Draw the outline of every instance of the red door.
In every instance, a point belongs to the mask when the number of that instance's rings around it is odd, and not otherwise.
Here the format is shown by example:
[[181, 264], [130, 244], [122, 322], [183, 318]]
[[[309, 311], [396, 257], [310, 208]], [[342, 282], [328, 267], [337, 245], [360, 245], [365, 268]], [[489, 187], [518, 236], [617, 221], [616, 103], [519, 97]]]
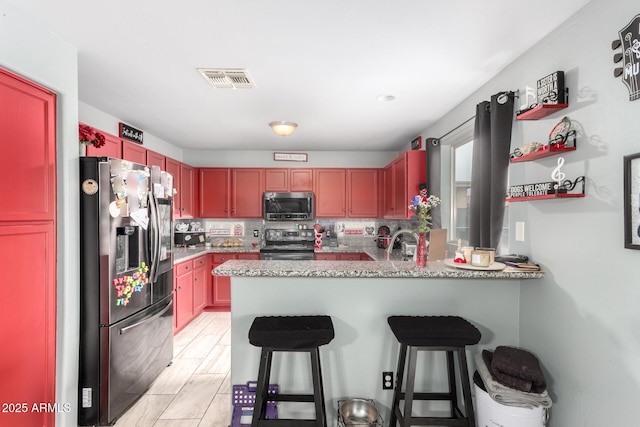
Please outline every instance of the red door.
[[230, 189], [229, 185], [230, 175], [229, 169], [225, 168], [201, 168], [199, 171], [199, 213], [201, 218], [225, 218], [229, 217]]
[[28, 427], [53, 426], [55, 421], [55, 411], [36, 411], [33, 404], [55, 405], [56, 271], [56, 128], [56, 95], [0, 68], [0, 180], [5, 184], [0, 187], [0, 211], [0, 268], [2, 272], [0, 306], [0, 338], [4, 351], [0, 352], [0, 401], [4, 405], [0, 414], [0, 425]]
[[146, 149], [138, 144], [126, 141], [123, 141], [123, 159], [136, 163], [140, 164], [145, 165], [147, 160], [147, 156]]
[[173, 204], [173, 214], [174, 218], [179, 218], [181, 213], [180, 192], [180, 167], [181, 163], [171, 158], [167, 157], [166, 160], [166, 172], [172, 175], [173, 179], [173, 186], [178, 193], [174, 195]]
[[379, 195], [378, 186], [378, 169], [348, 169], [347, 185], [348, 209], [347, 216], [351, 218], [376, 218], [378, 213], [378, 199]]
[[346, 212], [346, 174], [344, 169], [315, 169], [314, 184], [316, 200], [316, 217], [321, 217], [340, 218], [345, 217]]
[[86, 156], [99, 156], [116, 158], [121, 159], [122, 157], [122, 140], [114, 136], [96, 129], [96, 130], [104, 135], [105, 139], [105, 145], [99, 148], [92, 145], [88, 145], [86, 149]]
[[262, 200], [264, 184], [263, 173], [263, 169], [232, 169], [232, 191], [231, 216], [238, 218], [262, 218]]
[[297, 168], [290, 170], [290, 191], [295, 192], [313, 192], [313, 169], [303, 169]]

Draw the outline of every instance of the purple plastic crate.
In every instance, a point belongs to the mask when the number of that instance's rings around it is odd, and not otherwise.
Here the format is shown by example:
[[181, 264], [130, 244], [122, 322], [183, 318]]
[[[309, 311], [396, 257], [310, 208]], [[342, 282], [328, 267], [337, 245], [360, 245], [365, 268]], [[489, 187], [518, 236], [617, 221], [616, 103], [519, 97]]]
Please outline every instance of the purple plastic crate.
[[[245, 424], [241, 423], [241, 418], [244, 416], [252, 416], [254, 410], [257, 382], [251, 381], [244, 385], [233, 385], [232, 388], [233, 410], [231, 427], [250, 427], [251, 424]], [[269, 419], [278, 419], [277, 408], [277, 402], [273, 401], [267, 401], [267, 405], [266, 414]], [[268, 388], [268, 394], [278, 394], [278, 384], [270, 384]]]

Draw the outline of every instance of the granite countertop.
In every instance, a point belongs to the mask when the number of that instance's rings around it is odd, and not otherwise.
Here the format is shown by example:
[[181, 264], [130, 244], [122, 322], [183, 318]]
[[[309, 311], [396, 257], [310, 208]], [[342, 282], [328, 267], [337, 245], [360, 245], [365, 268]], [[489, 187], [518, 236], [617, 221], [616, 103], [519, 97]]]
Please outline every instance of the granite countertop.
[[[463, 270], [446, 266], [442, 261], [431, 261], [423, 268], [418, 268], [413, 261], [404, 261], [399, 255], [399, 250], [394, 250], [390, 260], [387, 260], [385, 250], [377, 247], [323, 247], [318, 253], [367, 253], [374, 261], [295, 261], [229, 260], [213, 270], [211, 274], [222, 276], [253, 277], [332, 277], [355, 278], [478, 278], [501, 279], [533, 279], [545, 277], [543, 272], [519, 272]], [[210, 253], [259, 253], [259, 247], [248, 246], [238, 247], [203, 247], [192, 248], [175, 248], [174, 253], [174, 263], [186, 261]]]
[[543, 272], [473, 271], [454, 268], [446, 266], [442, 261], [432, 261], [422, 268], [418, 268], [413, 261], [401, 261], [397, 260], [383, 261], [272, 261], [230, 260], [217, 267], [212, 271], [212, 275], [244, 277], [310, 277], [371, 278], [482, 278], [495, 279], [533, 279], [545, 277]]

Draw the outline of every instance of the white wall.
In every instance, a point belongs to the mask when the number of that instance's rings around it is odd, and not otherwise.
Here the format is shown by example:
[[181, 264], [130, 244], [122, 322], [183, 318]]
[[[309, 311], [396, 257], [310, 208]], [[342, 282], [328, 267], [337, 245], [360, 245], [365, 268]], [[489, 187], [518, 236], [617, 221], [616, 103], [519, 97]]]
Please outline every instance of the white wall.
[[[78, 207], [77, 187], [78, 179], [78, 132], [77, 53], [75, 49], [54, 36], [41, 30], [39, 26], [24, 17], [0, 0], [0, 67], [20, 75], [57, 93], [57, 125], [58, 231], [57, 300], [58, 304], [56, 354], [57, 365], [56, 374], [56, 402], [61, 406], [70, 403], [73, 410], [69, 413], [60, 412], [56, 416], [56, 426], [61, 427], [76, 426], [78, 335], [78, 307], [79, 303], [78, 278]], [[9, 345], [4, 342], [4, 351], [8, 351]]]
[[[585, 199], [530, 201], [510, 204], [510, 223], [513, 230], [515, 220], [526, 222], [525, 243], [510, 241], [512, 252], [528, 254], [542, 264], [547, 273], [545, 279], [521, 285], [520, 345], [538, 355], [545, 368], [551, 394], [555, 401], [551, 421], [552, 427], [633, 425], [640, 415], [640, 407], [636, 402], [640, 392], [640, 287], [637, 282], [640, 271], [640, 252], [623, 249], [623, 192], [622, 159], [624, 155], [640, 152], [640, 101], [630, 102], [626, 87], [619, 78], [614, 78], [611, 43], [640, 10], [635, 0], [594, 0], [582, 10], [426, 131], [422, 135], [436, 137], [445, 133], [473, 115], [476, 104], [503, 90], [524, 90], [525, 85], [533, 86], [537, 79], [557, 70], [564, 70], [570, 98], [569, 108], [548, 118], [535, 122], [514, 122], [512, 149], [532, 141], [545, 142], [553, 126], [566, 114], [573, 120], [578, 130], [577, 151], [566, 154], [564, 171], [570, 179], [584, 174], [588, 180]], [[557, 163], [557, 156], [537, 161], [511, 165], [510, 179], [512, 184], [548, 181]]]
[[324, 151], [305, 151], [308, 155], [308, 162], [273, 161], [274, 150], [236, 151], [190, 150], [185, 150], [184, 162], [192, 166], [201, 167], [213, 166], [222, 167], [268, 167], [272, 168], [315, 167], [333, 167], [337, 168], [354, 167], [384, 167], [401, 153], [397, 151], [346, 151], [342, 152]]

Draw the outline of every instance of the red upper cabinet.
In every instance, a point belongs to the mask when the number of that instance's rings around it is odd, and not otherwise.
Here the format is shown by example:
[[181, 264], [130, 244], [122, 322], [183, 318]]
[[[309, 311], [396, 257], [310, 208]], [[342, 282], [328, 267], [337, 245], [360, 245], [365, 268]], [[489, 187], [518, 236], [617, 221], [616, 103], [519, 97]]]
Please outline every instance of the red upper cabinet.
[[313, 192], [313, 169], [303, 169], [297, 168], [295, 169], [290, 169], [290, 173], [289, 177], [290, 183], [290, 191], [295, 192]]
[[341, 218], [346, 216], [346, 173], [345, 169], [314, 169], [314, 185], [315, 199], [316, 217], [321, 218]]
[[97, 130], [99, 132], [103, 134], [105, 138], [105, 145], [99, 148], [92, 145], [86, 146], [86, 156], [101, 156], [122, 159], [122, 140], [114, 136], [104, 132]]
[[164, 171], [166, 170], [166, 158], [165, 156], [147, 149], [146, 156], [146, 163], [149, 167], [156, 166], [160, 167], [161, 170]]
[[195, 213], [195, 169], [192, 167], [182, 163], [180, 165], [180, 185], [179, 193], [181, 206], [180, 209], [180, 217], [185, 218], [193, 218]]
[[264, 169], [241, 168], [239, 169], [232, 169], [232, 177], [231, 182], [232, 186], [231, 193], [231, 217], [242, 218], [262, 218], [262, 195], [264, 191]]
[[264, 170], [265, 176], [265, 192], [313, 192], [313, 169], [291, 168], [268, 168]]
[[378, 169], [347, 169], [347, 217], [354, 218], [375, 218], [378, 216], [379, 196], [379, 190], [378, 185], [379, 181], [378, 174]]
[[174, 218], [180, 217], [181, 210], [180, 195], [181, 188], [180, 187], [180, 167], [181, 163], [174, 159], [167, 157], [166, 160], [166, 172], [172, 175], [173, 179], [173, 186], [176, 190], [178, 194], [174, 194], [173, 203], [173, 214]]
[[387, 180], [388, 175], [385, 175], [385, 203], [391, 203], [385, 206], [385, 218], [409, 218], [414, 214], [407, 209], [411, 198], [419, 193], [419, 183], [426, 183], [426, 154], [424, 150], [414, 150], [405, 152], [389, 165], [391, 181]]
[[228, 218], [230, 215], [230, 169], [226, 168], [202, 168], [198, 170], [199, 182], [199, 217], [204, 218]]
[[122, 141], [122, 158], [129, 161], [145, 165], [147, 162], [147, 151], [145, 148], [138, 144], [127, 141]]
[[56, 101], [54, 94], [44, 92], [30, 85], [11, 78], [0, 71], [0, 160], [2, 164], [0, 172], [2, 204], [0, 202], [0, 220], [51, 220], [56, 217], [56, 155], [55, 151], [56, 123], [55, 113]]
[[269, 168], [264, 170], [265, 185], [264, 192], [285, 192], [289, 191], [289, 169], [283, 168]]

